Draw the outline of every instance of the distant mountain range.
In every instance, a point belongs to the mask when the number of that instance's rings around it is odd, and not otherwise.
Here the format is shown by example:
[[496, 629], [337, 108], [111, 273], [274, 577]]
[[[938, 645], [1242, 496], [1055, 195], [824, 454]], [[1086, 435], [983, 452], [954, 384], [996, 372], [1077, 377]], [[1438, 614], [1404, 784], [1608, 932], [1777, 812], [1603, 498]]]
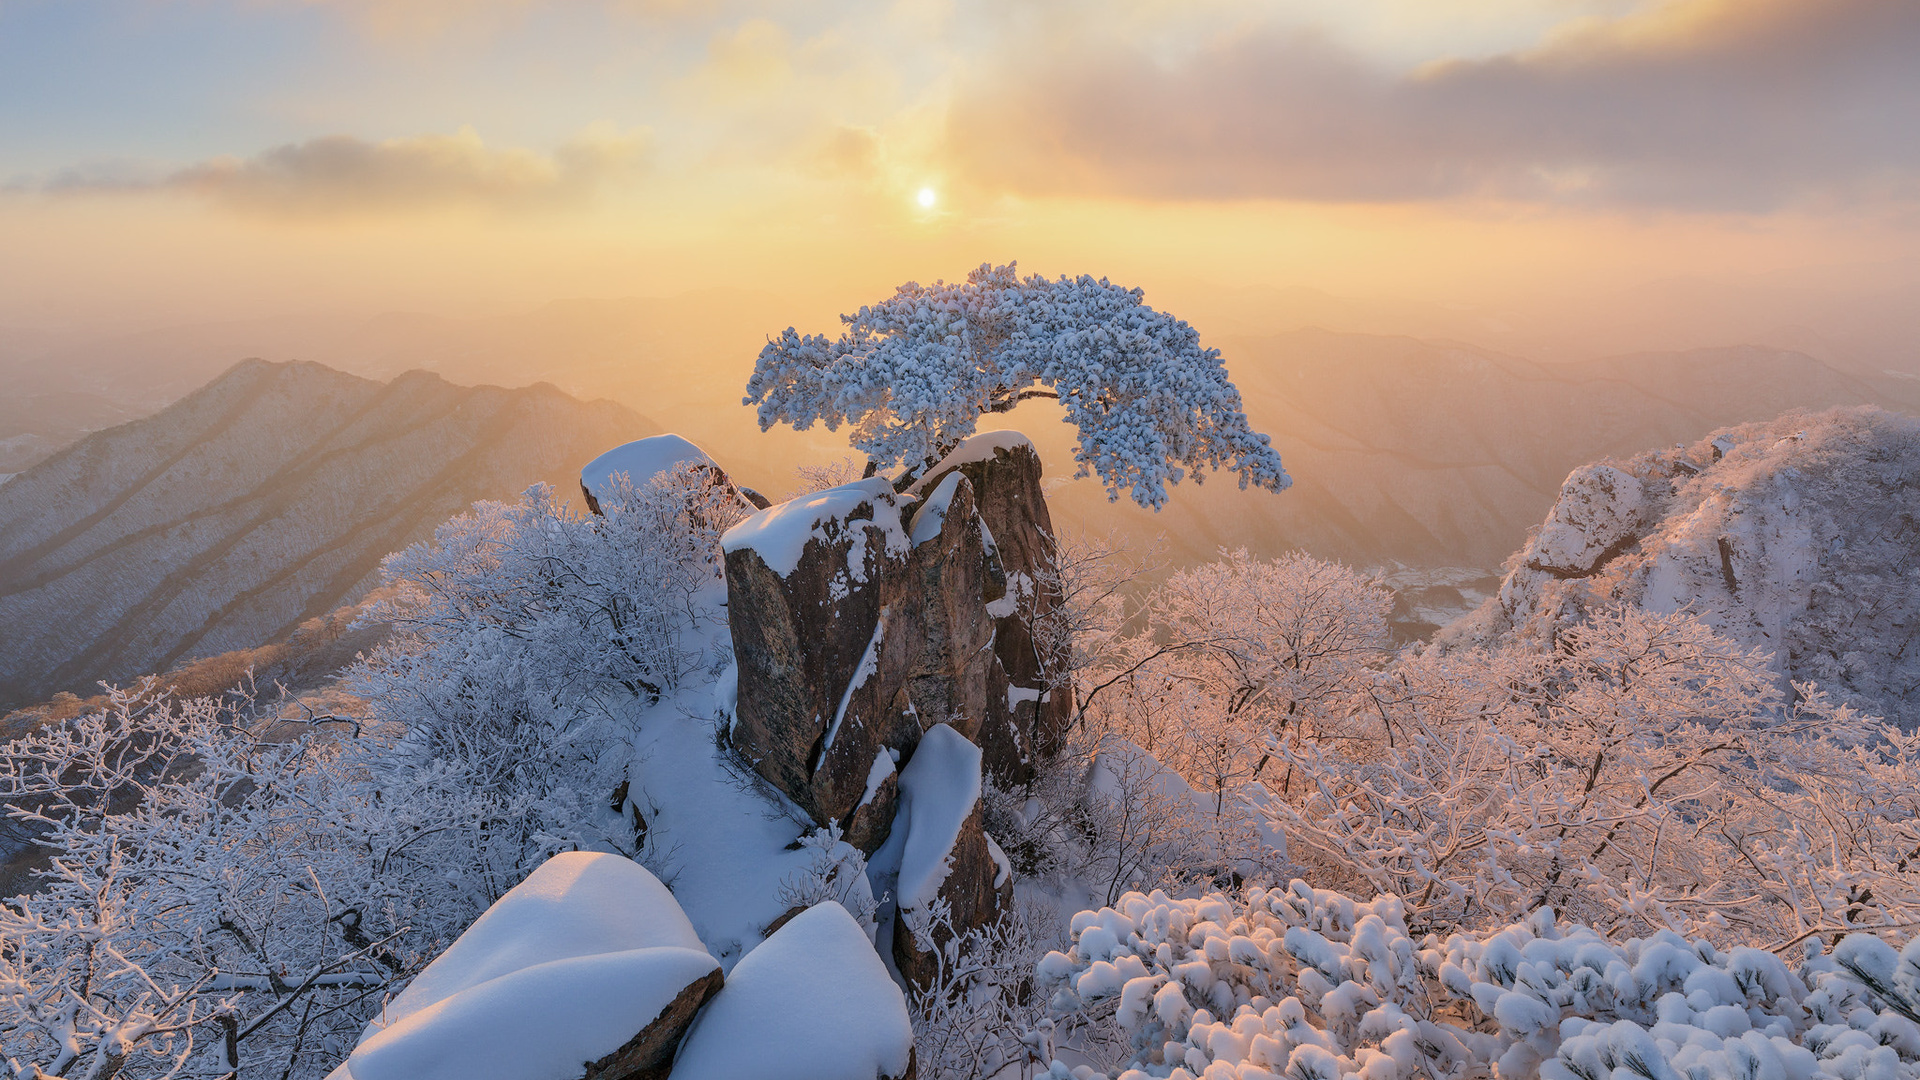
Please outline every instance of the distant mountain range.
[[[1186, 564], [1243, 545], [1264, 556], [1297, 547], [1362, 566], [1392, 568], [1416, 608], [1407, 625], [1441, 621], [1448, 607], [1468, 608], [1552, 505], [1568, 472], [1586, 462], [1690, 442], [1721, 426], [1770, 419], [1789, 409], [1868, 404], [1920, 413], [1920, 379], [1849, 361], [1759, 344], [1543, 363], [1455, 340], [1310, 330], [1252, 333], [1263, 297], [1243, 297], [1249, 312], [1206, 320], [1247, 334], [1206, 339], [1222, 349], [1255, 426], [1272, 434], [1296, 485], [1281, 495], [1237, 490], [1231, 482], [1183, 483], [1160, 515], [1112, 502], [1092, 479], [1072, 480], [1071, 433], [1047, 401], [994, 420], [1030, 433], [1044, 457], [1056, 520], [1069, 529], [1165, 537], [1169, 559]], [[456, 381], [547, 379], [635, 404], [708, 450], [734, 477], [778, 499], [795, 488], [794, 466], [849, 456], [843, 432], [760, 431], [738, 398], [765, 330], [794, 317], [770, 296], [716, 291], [677, 301], [584, 301], [550, 304], [529, 313], [466, 320], [395, 316], [352, 326], [238, 325], [107, 343], [59, 361], [13, 361], [35, 393], [54, 393], [63, 378], [91, 393], [73, 427], [98, 426], [135, 394], [178, 397], [178, 380], [246, 344], [280, 356], [311, 330], [307, 354], [383, 378], [414, 362]], [[102, 494], [69, 495], [35, 469], [0, 488], [0, 618], [33, 595], [38, 613], [75, 610], [84, 626], [117, 622], [114, 599], [91, 596], [95, 574], [168, 579], [183, 568], [157, 551], [213, 551], [239, 509], [188, 535], [122, 541], [116, 517], [41, 553], [46, 539], [84, 519], [125, 480], [100, 480]], [[343, 529], [355, 553], [335, 566], [323, 498], [270, 485], [274, 498], [312, 519], [263, 529], [203, 571], [244, 582], [287, 573], [315, 591], [298, 604], [233, 624], [275, 633], [351, 594], [334, 577], [364, 578], [382, 555], [479, 495], [506, 496], [535, 476], [572, 486], [564, 452], [544, 457], [485, 456], [498, 479], [437, 500], [397, 502], [420, 511], [407, 527]], [[418, 371], [382, 385], [303, 364], [273, 369], [314, 372], [271, 396], [262, 463], [289, 469], [303, 451], [280, 441], [323, 436], [369, 394], [380, 426], [427, 407], [401, 404], [416, 393], [449, 410], [458, 394], [481, 394], [493, 409], [520, 393], [551, 402], [553, 411], [610, 409], [631, 420], [555, 421], [542, 443], [562, 438], [581, 460], [657, 428], [614, 406], [571, 403], [556, 389], [461, 391]], [[127, 616], [166, 624], [95, 642], [90, 628], [29, 648], [39, 631], [0, 627], [0, 684], [22, 669], [52, 673], [72, 655], [86, 658], [45, 685], [88, 692], [94, 676], [267, 640], [203, 624], [226, 604], [257, 605], [249, 585], [197, 614], [175, 600], [135, 601]], [[380, 477], [361, 499], [420, 484], [469, 447], [459, 437], [418, 433], [417, 443], [435, 447], [404, 480], [386, 457], [363, 468]], [[150, 469], [165, 457], [141, 447], [175, 444], [138, 426], [104, 432], [71, 451], [100, 471], [129, 453]], [[180, 447], [193, 444], [214, 398], [235, 394], [246, 365], [152, 421], [182, 428]], [[267, 474], [217, 483], [205, 507], [258, 492]], [[182, 517], [148, 507], [129, 533]], [[357, 502], [340, 513], [385, 522], [387, 510], [360, 510]], [[328, 476], [348, 466], [328, 442]]]
[[[1157, 515], [1108, 501], [1094, 480], [1066, 482], [1051, 492], [1056, 519], [1099, 530], [1117, 527], [1136, 535], [1164, 532], [1175, 560], [1210, 558], [1219, 546], [1245, 546], [1265, 555], [1296, 547], [1361, 565], [1498, 568], [1551, 507], [1568, 472], [1589, 461], [1691, 442], [1721, 426], [1773, 418], [1790, 409], [1869, 404], [1920, 413], [1920, 381], [1845, 371], [1800, 352], [1749, 346], [1543, 364], [1472, 346], [1407, 338], [1302, 331], [1220, 343], [1255, 427], [1271, 434], [1295, 483], [1284, 493], [1243, 492], [1221, 477], [1201, 486], [1180, 485], [1166, 510]], [[1011, 418], [1035, 437], [1055, 482], [1071, 473], [1069, 428]]]
[[13, 705], [166, 669], [183, 660], [281, 640], [300, 625], [360, 596], [376, 579], [381, 557], [431, 535], [434, 527], [480, 498], [510, 498], [540, 479], [573, 496], [580, 466], [612, 445], [659, 432], [658, 426], [624, 406], [606, 401], [582, 402], [546, 384], [517, 389], [457, 386], [422, 371], [381, 383], [314, 364], [247, 361], [155, 415], [92, 434], [0, 486], [0, 704]]

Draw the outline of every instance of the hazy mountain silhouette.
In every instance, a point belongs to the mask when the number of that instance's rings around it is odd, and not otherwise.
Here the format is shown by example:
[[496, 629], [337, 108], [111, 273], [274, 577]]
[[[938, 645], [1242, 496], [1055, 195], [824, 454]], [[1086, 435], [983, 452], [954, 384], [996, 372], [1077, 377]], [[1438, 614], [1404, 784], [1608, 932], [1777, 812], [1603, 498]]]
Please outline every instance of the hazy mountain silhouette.
[[656, 425], [623, 406], [607, 401], [582, 402], [544, 384], [518, 389], [455, 386], [432, 374], [414, 371], [382, 384], [315, 364], [247, 361], [153, 416], [94, 434], [0, 486], [0, 703], [14, 704], [165, 669], [182, 660], [270, 642], [363, 593], [373, 582], [382, 556], [421, 539], [476, 499], [509, 497], [543, 479], [572, 494], [580, 466], [611, 445], [659, 432]]

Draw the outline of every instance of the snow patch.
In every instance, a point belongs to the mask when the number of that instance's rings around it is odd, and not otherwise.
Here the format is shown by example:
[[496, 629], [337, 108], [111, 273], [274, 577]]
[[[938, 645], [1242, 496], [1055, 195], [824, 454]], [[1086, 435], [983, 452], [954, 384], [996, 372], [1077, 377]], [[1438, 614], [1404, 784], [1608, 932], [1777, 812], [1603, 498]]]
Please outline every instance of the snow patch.
[[472, 1080], [486, 1076], [517, 1080], [572, 1080], [580, 1075], [582, 1062], [599, 1060], [619, 1049], [665, 1011], [685, 988], [718, 969], [718, 963], [702, 949], [662, 947], [580, 956], [538, 964], [500, 976], [416, 1012], [370, 1037], [353, 1052], [344, 1068], [351, 1080]]
[[938, 897], [939, 889], [950, 871], [950, 855], [982, 792], [982, 751], [949, 725], [937, 724], [924, 734], [899, 779], [906, 836], [902, 850], [896, 896], [902, 910], [925, 907]]
[[865, 932], [839, 904], [829, 901], [815, 905], [789, 922], [736, 964], [725, 985], [698, 1016], [680, 1048], [671, 1076], [680, 1080], [715, 1080], [733, 1077], [805, 1077], [811, 1080], [868, 1080], [905, 1075], [910, 1059], [913, 1036], [903, 993], [892, 980]]
[[386, 1027], [468, 989], [532, 965], [581, 956], [659, 947], [705, 950], [703, 943], [672, 894], [651, 872], [624, 857], [601, 853], [572, 852], [555, 855], [497, 901], [407, 987], [384, 1011]]
[[1013, 430], [999, 430], [979, 433], [964, 440], [931, 468], [922, 475], [922, 479], [908, 490], [917, 494], [927, 478], [937, 476], [944, 471], [975, 462], [991, 461], [999, 451], [1011, 451], [1023, 447], [1031, 451], [1034, 447], [1030, 439], [1021, 432]]
[[952, 499], [963, 476], [956, 470], [942, 480], [925, 499], [913, 517], [910, 528], [910, 540], [915, 547], [939, 537], [950, 509]]
[[650, 872], [627, 859], [611, 854], [572, 852], [554, 856], [493, 905], [370, 1024], [361, 1043], [334, 1077], [338, 1080], [436, 1080], [498, 1075], [524, 1080], [566, 1080], [579, 1074], [581, 1062], [596, 1060], [618, 1049], [660, 1014], [690, 984], [718, 968], [673, 896]]

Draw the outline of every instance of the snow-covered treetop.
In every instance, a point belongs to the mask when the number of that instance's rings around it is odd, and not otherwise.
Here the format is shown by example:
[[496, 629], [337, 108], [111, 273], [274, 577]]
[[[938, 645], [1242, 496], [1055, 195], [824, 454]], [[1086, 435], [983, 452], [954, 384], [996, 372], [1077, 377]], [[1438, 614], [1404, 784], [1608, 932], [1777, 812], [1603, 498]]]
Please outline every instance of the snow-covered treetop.
[[1268, 438], [1249, 427], [1238, 391], [1229, 380], [1218, 350], [1201, 347], [1193, 326], [1142, 304], [1142, 292], [1091, 278], [1020, 278], [1012, 265], [979, 267], [961, 284], [901, 285], [893, 298], [842, 317], [848, 329], [836, 340], [788, 329], [762, 349], [744, 403], [758, 405], [762, 429], [784, 422], [802, 431], [821, 421], [832, 431], [851, 423], [851, 443], [884, 468], [902, 464], [917, 472], [974, 432], [978, 418], [1035, 397], [1058, 398], [1078, 432], [1077, 475], [1097, 474], [1115, 500], [1123, 490], [1143, 506], [1162, 507], [1167, 485], [1206, 468], [1237, 472], [1240, 482], [1279, 492], [1291, 483]]

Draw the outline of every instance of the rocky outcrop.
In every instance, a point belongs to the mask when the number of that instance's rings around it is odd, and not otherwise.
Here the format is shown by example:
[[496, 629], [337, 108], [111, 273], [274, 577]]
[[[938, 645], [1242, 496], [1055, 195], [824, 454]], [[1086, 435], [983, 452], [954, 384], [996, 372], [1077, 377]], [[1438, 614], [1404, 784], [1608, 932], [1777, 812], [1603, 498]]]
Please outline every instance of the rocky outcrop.
[[994, 617], [993, 646], [1000, 668], [988, 690], [988, 712], [977, 740], [987, 751], [987, 769], [1002, 786], [1010, 787], [1031, 779], [1034, 756], [1057, 752], [1073, 709], [1071, 687], [1050, 685], [1049, 674], [1064, 670], [1064, 658], [1055, 654], [1061, 643], [1049, 640], [1044, 632], [1060, 602], [1055, 532], [1041, 484], [1042, 464], [1029, 439], [1015, 432], [991, 432], [968, 439], [932, 468], [910, 491], [936, 492], [956, 474], [967, 478], [1002, 578], [987, 592], [988, 613]]
[[[894, 763], [910, 756], [923, 731], [942, 723], [985, 746], [1012, 729], [1009, 684], [994, 644], [1002, 622], [992, 614], [1007, 582], [968, 476], [952, 470], [921, 497], [896, 494], [886, 479], [874, 478], [823, 491], [755, 514], [725, 537], [730, 617], [740, 681], [730, 741], [755, 769], [821, 823], [839, 822], [855, 845], [871, 852], [886, 838], [895, 795]], [[1032, 741], [1021, 735], [999, 739], [1010, 755]]]
[[1833, 693], [1906, 724], [1920, 721], [1920, 580], [1911, 572], [1920, 552], [1920, 422], [1874, 408], [1789, 414], [1771, 422], [1727, 428], [1691, 445], [1583, 467], [1572, 474], [1542, 528], [1512, 562], [1496, 598], [1437, 637], [1442, 646], [1513, 639], [1551, 642], [1558, 627], [1579, 622], [1595, 609], [1624, 603], [1660, 614], [1687, 608], [1741, 645], [1770, 652], [1780, 681], [1816, 682]]
[[849, 823], [856, 809], [863, 809], [863, 839], [877, 847], [892, 809], [886, 802], [893, 755], [912, 749], [920, 730], [905, 689], [905, 638], [895, 626], [903, 621], [912, 548], [902, 514], [905, 503], [885, 480], [873, 479], [822, 491], [758, 512], [724, 536], [730, 626], [738, 669], [737, 703], [729, 734], [731, 744], [757, 772], [821, 823]]
[[[1036, 630], [1060, 605], [1052, 529], [1040, 483], [1040, 460], [1023, 436], [996, 432], [967, 441], [904, 493], [879, 476], [820, 491], [751, 515], [722, 538], [738, 687], [727, 739], [752, 769], [822, 825], [837, 824], [880, 873], [902, 872], [901, 918], [925, 918], [936, 906], [950, 914], [936, 935], [964, 934], [996, 919], [1010, 899], [1010, 869], [981, 827], [980, 795], [986, 778], [1008, 788], [1030, 779], [1038, 757], [1057, 752], [1072, 699], [1048, 685], [1061, 666]], [[918, 984], [928, 979], [934, 958], [904, 930], [893, 935], [897, 960]], [[943, 800], [930, 794], [948, 782], [966, 789]]]

